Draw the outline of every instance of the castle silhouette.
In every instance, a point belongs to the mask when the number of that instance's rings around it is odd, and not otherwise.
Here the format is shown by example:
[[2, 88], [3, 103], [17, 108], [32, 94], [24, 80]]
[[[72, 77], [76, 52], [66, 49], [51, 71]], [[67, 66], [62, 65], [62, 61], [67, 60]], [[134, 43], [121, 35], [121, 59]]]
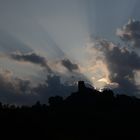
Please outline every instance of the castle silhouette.
[[121, 138], [123, 136], [127, 137], [133, 136], [133, 139], [135, 136], [139, 137], [140, 115], [140, 99], [135, 97], [131, 97], [126, 95], [114, 95], [113, 91], [106, 89], [101, 92], [93, 88], [87, 87], [83, 81], [78, 81], [78, 91], [71, 93], [71, 95], [64, 99], [60, 96], [49, 97], [49, 105], [39, 103], [39, 101], [34, 105], [30, 107], [28, 106], [20, 106], [22, 107], [14, 106], [7, 106], [1, 103], [0, 106], [0, 127], [2, 128], [1, 133], [5, 138], [10, 132], [14, 135], [20, 134], [20, 136], [25, 136], [30, 135], [34, 138], [43, 136], [47, 139], [62, 139], [60, 140], [67, 139], [91, 139], [103, 137]]

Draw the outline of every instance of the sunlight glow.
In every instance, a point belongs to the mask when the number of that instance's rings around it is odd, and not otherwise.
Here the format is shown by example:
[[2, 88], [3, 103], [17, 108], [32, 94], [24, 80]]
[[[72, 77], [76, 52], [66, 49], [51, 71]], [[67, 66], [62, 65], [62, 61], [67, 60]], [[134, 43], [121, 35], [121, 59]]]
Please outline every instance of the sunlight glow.
[[102, 78], [97, 81], [99, 82], [103, 82], [107, 84], [110, 84], [110, 81], [109, 80], [105, 78]]

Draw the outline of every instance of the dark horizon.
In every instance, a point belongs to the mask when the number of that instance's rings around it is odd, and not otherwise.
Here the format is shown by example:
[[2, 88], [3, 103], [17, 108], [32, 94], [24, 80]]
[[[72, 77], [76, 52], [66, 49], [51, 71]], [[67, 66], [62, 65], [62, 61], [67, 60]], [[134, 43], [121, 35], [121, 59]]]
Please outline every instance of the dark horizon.
[[139, 131], [138, 127], [140, 123], [139, 116], [140, 118], [140, 100], [135, 97], [131, 97], [126, 95], [114, 95], [113, 91], [107, 89], [101, 92], [98, 91], [92, 88], [86, 87], [83, 81], [80, 81], [78, 85], [78, 91], [71, 93], [71, 95], [64, 99], [60, 96], [49, 97], [49, 105], [41, 104], [38, 100], [35, 105], [29, 106], [20, 106], [22, 107], [11, 105], [5, 105], [0, 103], [0, 122], [2, 130], [1, 136], [8, 137], [4, 134], [11, 134], [11, 137], [20, 135], [21, 136], [36, 138], [37, 137], [49, 139], [71, 139], [78, 140], [76, 139], [106, 138], [104, 137], [122, 138], [122, 136], [128, 137], [132, 136], [134, 138], [139, 136]]

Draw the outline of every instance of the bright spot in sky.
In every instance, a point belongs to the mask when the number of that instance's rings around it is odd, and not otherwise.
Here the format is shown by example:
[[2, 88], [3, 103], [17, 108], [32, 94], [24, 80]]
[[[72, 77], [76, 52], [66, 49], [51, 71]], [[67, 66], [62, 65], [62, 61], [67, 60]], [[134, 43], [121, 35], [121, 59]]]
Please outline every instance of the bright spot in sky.
[[110, 81], [109, 80], [105, 78], [102, 78], [97, 81], [99, 82], [103, 82], [107, 84], [110, 84]]

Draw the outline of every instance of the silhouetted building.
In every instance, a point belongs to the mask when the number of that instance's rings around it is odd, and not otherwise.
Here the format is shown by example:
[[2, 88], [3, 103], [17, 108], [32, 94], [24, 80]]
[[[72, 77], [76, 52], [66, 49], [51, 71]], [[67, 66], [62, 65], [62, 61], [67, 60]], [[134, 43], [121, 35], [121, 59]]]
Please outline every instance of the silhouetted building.
[[84, 81], [78, 81], [78, 91], [81, 92], [85, 91], [86, 87]]

